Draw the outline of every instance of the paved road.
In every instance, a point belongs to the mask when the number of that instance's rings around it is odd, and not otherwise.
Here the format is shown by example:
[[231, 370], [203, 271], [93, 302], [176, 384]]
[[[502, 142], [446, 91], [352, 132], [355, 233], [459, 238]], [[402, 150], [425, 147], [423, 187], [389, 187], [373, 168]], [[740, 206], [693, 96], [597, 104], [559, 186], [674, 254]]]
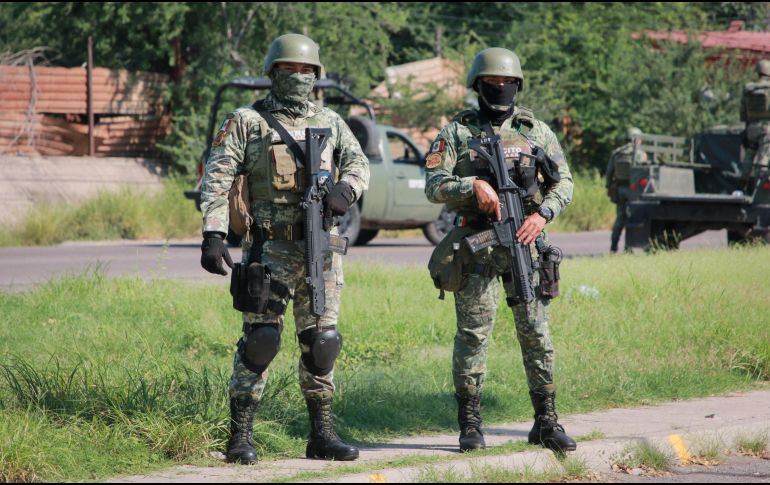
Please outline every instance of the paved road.
[[[57, 275], [81, 273], [90, 267], [102, 265], [109, 276], [132, 275], [206, 282], [222, 282], [223, 278], [204, 272], [199, 265], [200, 252], [198, 240], [164, 242], [158, 241], [128, 241], [67, 243], [50, 247], [0, 248], [0, 289], [17, 291], [45, 281]], [[423, 238], [405, 238], [397, 239], [377, 238], [366, 246], [352, 248], [346, 258], [347, 262], [370, 262], [388, 265], [398, 264], [425, 267], [433, 247]], [[554, 234], [550, 237], [554, 244], [562, 248], [567, 257], [604, 255], [608, 253], [609, 241], [609, 232], [604, 231]], [[712, 231], [686, 241], [682, 245], [683, 249], [706, 247], [726, 247], [726, 235], [725, 231]], [[230, 252], [236, 261], [240, 257], [240, 250], [235, 249]]]

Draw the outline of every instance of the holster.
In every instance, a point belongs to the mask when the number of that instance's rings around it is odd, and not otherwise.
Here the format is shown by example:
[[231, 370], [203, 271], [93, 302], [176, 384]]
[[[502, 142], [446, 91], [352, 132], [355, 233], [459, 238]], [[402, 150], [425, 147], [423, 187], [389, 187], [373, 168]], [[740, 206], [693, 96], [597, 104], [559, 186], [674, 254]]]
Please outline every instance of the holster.
[[[287, 305], [282, 301], [289, 296], [289, 290], [287, 286], [273, 279], [268, 267], [258, 262], [251, 262], [247, 264], [236, 263], [232, 271], [230, 292], [233, 297], [233, 306], [237, 311], [259, 314], [263, 314], [268, 310], [280, 315], [284, 313]], [[272, 295], [276, 295], [279, 299], [271, 299]]]

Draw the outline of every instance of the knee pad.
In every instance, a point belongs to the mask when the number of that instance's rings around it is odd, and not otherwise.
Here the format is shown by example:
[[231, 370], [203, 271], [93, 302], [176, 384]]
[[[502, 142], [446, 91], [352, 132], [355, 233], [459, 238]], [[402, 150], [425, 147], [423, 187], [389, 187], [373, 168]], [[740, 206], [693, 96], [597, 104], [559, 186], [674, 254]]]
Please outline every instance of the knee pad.
[[281, 329], [279, 325], [275, 324], [269, 324], [258, 323], [249, 325], [246, 335], [241, 339], [238, 350], [240, 354], [242, 362], [246, 368], [255, 373], [259, 374], [263, 373], [270, 363], [275, 357], [280, 349], [281, 337]]
[[336, 359], [340, 353], [343, 341], [341, 334], [333, 327], [327, 327], [319, 329], [313, 328], [307, 329], [299, 334], [299, 340], [302, 350], [302, 362], [311, 374], [318, 376], [326, 375], [332, 371]]

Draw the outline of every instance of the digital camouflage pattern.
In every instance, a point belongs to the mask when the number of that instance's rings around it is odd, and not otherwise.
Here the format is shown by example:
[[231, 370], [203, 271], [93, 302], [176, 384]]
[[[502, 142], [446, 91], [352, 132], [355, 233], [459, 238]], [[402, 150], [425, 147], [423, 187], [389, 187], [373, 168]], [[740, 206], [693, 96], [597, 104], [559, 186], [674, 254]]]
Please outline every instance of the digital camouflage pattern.
[[[455, 305], [457, 325], [453, 357], [453, 377], [457, 392], [466, 395], [480, 391], [486, 372], [487, 348], [494, 324], [501, 283], [493, 276], [469, 274], [467, 286], [455, 293]], [[480, 214], [472, 188], [476, 178], [467, 141], [482, 134], [477, 111], [466, 111], [459, 114], [437, 137], [430, 152], [440, 154], [441, 159], [434, 167], [426, 170], [426, 195], [433, 203], [444, 203], [450, 208], [464, 214]], [[573, 189], [572, 176], [557, 138], [546, 124], [536, 119], [525, 109], [517, 107], [514, 115], [494, 130], [503, 138], [506, 155], [523, 134], [533, 144], [542, 148], [557, 165], [561, 179], [557, 184], [542, 190], [525, 209], [529, 215], [541, 205], [550, 209], [556, 218], [571, 201]], [[522, 303], [512, 308], [529, 388], [534, 390], [553, 383], [554, 352], [548, 329], [548, 301], [538, 297], [529, 304], [529, 319]], [[500, 274], [511, 266], [510, 253], [499, 247], [485, 249], [472, 256], [472, 264], [490, 268], [490, 274]], [[501, 284], [509, 297], [515, 295], [514, 284], [510, 282]], [[530, 248], [533, 258], [538, 257], [534, 243]], [[539, 291], [539, 277], [535, 271], [534, 284]]]
[[[283, 175], [275, 165], [289, 153], [278, 137], [251, 105], [228, 114], [222, 125], [206, 165], [202, 184], [201, 207], [203, 215], [203, 231], [227, 232], [229, 221], [228, 193], [237, 174], [248, 174], [248, 187], [254, 224], [266, 227], [277, 224], [300, 224], [303, 220], [303, 212], [299, 204], [307, 176], [291, 162], [293, 187], [277, 188], [276, 183]], [[333, 131], [322, 156], [330, 165], [333, 158], [337, 171], [337, 178], [351, 185], [356, 201], [368, 186], [369, 178], [368, 162], [351, 130], [336, 112], [326, 108], [321, 108], [308, 101], [304, 110], [286, 106], [270, 93], [263, 104], [295, 139], [308, 127], [328, 127]], [[340, 255], [329, 256], [324, 277], [326, 284], [326, 310], [320, 320], [311, 315], [305, 278], [304, 241], [266, 241], [263, 247], [262, 262], [269, 267], [274, 278], [289, 287], [294, 301], [294, 314], [297, 333], [316, 325], [336, 327], [343, 277]], [[229, 389], [231, 397], [248, 395], [260, 400], [267, 378], [267, 371], [259, 376], [245, 368], [236, 352]], [[300, 387], [305, 395], [334, 392], [333, 371], [325, 376], [314, 376], [299, 362]], [[243, 321], [247, 323], [274, 323], [283, 326], [283, 316], [268, 312], [260, 315], [244, 312]], [[251, 242], [244, 237], [244, 263], [251, 249]], [[280, 170], [287, 169], [285, 163]]]
[[[292, 224], [302, 222], [302, 211], [299, 205], [301, 192], [283, 192], [280, 198], [271, 199], [274, 191], [266, 191], [262, 188], [271, 182], [266, 179], [265, 171], [273, 169], [268, 150], [273, 140], [273, 132], [252, 106], [246, 106], [228, 114], [222, 127], [221, 143], [213, 147], [205, 168], [201, 193], [201, 208], [203, 216], [203, 231], [227, 232], [229, 220], [228, 194], [236, 175], [248, 172], [252, 214], [257, 223]], [[357, 140], [340, 116], [329, 108], [321, 108], [308, 101], [307, 113], [303, 116], [295, 116], [270, 94], [266, 99], [265, 106], [290, 132], [307, 127], [328, 127], [333, 130], [328, 144], [334, 155], [338, 169], [338, 178], [350, 185], [357, 200], [368, 187], [369, 179], [368, 161], [363, 153]], [[297, 177], [303, 179], [302, 173]]]
[[[269, 267], [274, 278], [290, 287], [290, 297], [294, 300], [293, 309], [296, 335], [307, 329], [317, 326], [332, 327], [336, 326], [339, 313], [341, 292], [344, 282], [341, 256], [336, 254], [327, 256], [324, 275], [326, 298], [326, 308], [323, 316], [318, 321], [311, 313], [308, 289], [305, 281], [304, 248], [304, 241], [268, 241], [264, 243], [262, 261]], [[229, 387], [230, 397], [237, 397], [248, 395], [257, 400], [261, 399], [267, 380], [269, 369], [259, 375], [248, 370], [241, 361], [240, 355], [236, 352], [234, 360], [234, 368]], [[333, 371], [323, 376], [315, 376], [307, 370], [300, 357], [298, 367], [300, 387], [305, 397], [315, 393], [334, 392]], [[243, 323], [262, 323], [277, 324], [282, 330], [284, 319], [283, 315], [268, 311], [264, 314], [243, 313]], [[252, 244], [246, 240], [243, 244], [244, 252], [242, 262], [247, 263]], [[309, 351], [299, 343], [301, 351]], [[282, 342], [292, 341], [284, 336]]]
[[[433, 146], [442, 150], [429, 153], [429, 158], [438, 152], [441, 157], [440, 163], [426, 170], [426, 184], [425, 193], [430, 202], [447, 204], [448, 209], [463, 212], [479, 212], [472, 188], [476, 177], [467, 140], [473, 137], [480, 137], [483, 131], [478, 120], [478, 111], [463, 111], [438, 134]], [[514, 115], [503, 123], [501, 127], [495, 129], [505, 144], [525, 132], [526, 137], [536, 145], [544, 149], [546, 153], [558, 166], [561, 181], [536, 198], [534, 202], [550, 209], [555, 217], [571, 202], [573, 187], [572, 176], [557, 138], [548, 125], [539, 120], [529, 117], [530, 112], [517, 106]], [[525, 122], [531, 122], [532, 128], [525, 126]]]

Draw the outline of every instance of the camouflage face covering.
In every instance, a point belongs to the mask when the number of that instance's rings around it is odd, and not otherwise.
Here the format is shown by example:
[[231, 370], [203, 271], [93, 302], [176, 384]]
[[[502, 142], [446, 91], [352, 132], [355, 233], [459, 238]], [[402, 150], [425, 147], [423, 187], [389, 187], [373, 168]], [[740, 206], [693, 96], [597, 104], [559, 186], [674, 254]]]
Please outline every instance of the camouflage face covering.
[[284, 105], [292, 112], [299, 115], [304, 115], [307, 109], [306, 103], [316, 81], [316, 77], [314, 73], [307, 74], [295, 73], [291, 73], [279, 70], [274, 70], [271, 77], [273, 82], [272, 89], [272, 93], [278, 101]]

